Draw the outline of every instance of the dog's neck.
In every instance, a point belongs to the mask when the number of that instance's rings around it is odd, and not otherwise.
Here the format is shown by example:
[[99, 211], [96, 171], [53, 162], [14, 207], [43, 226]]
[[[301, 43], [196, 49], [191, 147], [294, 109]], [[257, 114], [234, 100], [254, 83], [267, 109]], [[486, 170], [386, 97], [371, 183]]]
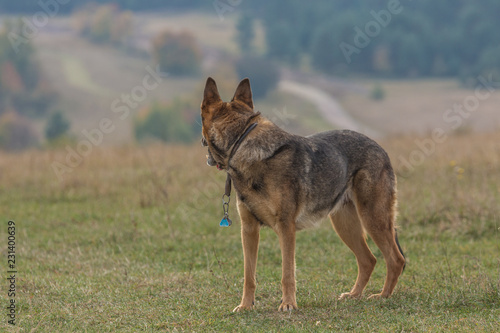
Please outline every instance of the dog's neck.
[[232, 146], [229, 151], [229, 154], [226, 163], [225, 162], [227, 172], [230, 168], [230, 163], [232, 158], [237, 151], [241, 144], [245, 139], [250, 132], [258, 125], [258, 122], [253, 122], [252, 124], [252, 120], [259, 116], [262, 113], [258, 112], [257, 112], [254, 114], [246, 121], [245, 128], [244, 132], [239, 137]]

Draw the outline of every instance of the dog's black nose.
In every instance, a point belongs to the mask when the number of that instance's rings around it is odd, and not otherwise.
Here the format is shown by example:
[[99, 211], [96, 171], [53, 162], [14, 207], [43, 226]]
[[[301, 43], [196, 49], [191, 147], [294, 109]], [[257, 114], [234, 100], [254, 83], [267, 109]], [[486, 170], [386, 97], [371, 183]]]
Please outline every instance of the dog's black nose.
[[215, 160], [213, 158], [210, 153], [207, 156], [206, 154], [207, 160], [207, 165], [210, 166], [215, 166], [217, 164]]

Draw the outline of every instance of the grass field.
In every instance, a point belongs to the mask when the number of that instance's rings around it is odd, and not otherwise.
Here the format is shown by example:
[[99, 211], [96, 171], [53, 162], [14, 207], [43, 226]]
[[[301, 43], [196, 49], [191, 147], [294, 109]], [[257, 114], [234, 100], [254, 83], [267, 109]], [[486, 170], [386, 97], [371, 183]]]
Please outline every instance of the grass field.
[[[17, 308], [17, 327], [9, 327], [5, 315], [0, 323], [0, 331], [25, 332], [113, 332], [164, 331], [213, 332], [260, 331], [264, 332], [341, 331], [376, 332], [474, 331], [497, 332], [500, 325], [500, 166], [499, 133], [456, 135], [435, 147], [435, 152], [411, 173], [402, 173], [397, 161], [410, 153], [415, 138], [399, 137], [383, 142], [399, 172], [400, 241], [409, 261], [392, 298], [385, 300], [357, 300], [337, 301], [337, 296], [351, 288], [357, 273], [355, 259], [325, 220], [320, 228], [299, 233], [297, 243], [298, 312], [279, 313], [281, 261], [277, 238], [269, 228], [262, 231], [257, 276], [256, 310], [235, 315], [230, 311], [240, 302], [243, 271], [239, 224], [234, 204], [230, 212], [235, 222], [231, 228], [219, 229], [224, 175], [205, 165], [205, 150], [200, 147], [168, 147], [164, 146], [97, 148], [60, 183], [50, 167], [53, 161], [65, 161], [66, 151], [25, 152], [17, 154], [0, 153], [2, 225], [1, 242], [4, 259], [7, 251], [7, 220], [16, 222]], [[383, 283], [385, 266], [380, 252], [369, 242], [379, 261], [365, 294], [379, 292]], [[0, 298], [4, 307], [8, 302], [5, 281]]]

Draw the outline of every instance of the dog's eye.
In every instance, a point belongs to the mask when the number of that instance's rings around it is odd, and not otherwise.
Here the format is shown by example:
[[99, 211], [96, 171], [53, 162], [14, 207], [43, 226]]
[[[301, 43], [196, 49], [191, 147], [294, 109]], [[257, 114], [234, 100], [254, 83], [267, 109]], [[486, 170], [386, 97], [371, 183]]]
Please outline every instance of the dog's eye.
[[208, 145], [208, 144], [205, 138], [203, 136], [201, 140], [201, 144], [203, 147], [207, 147]]

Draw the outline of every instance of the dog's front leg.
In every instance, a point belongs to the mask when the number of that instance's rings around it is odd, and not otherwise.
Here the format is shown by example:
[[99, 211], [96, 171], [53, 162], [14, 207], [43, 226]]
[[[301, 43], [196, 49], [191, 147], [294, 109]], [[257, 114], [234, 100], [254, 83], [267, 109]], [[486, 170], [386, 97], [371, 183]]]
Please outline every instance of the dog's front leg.
[[295, 227], [295, 223], [282, 223], [277, 226], [276, 231], [279, 238], [282, 255], [282, 291], [283, 295], [278, 311], [286, 311], [298, 308], [296, 300], [295, 259], [295, 235], [296, 231]]
[[244, 258], [244, 283], [243, 294], [241, 302], [232, 312], [237, 312], [246, 309], [252, 309], [255, 300], [256, 280], [256, 270], [260, 232], [260, 224], [254, 216], [248, 211], [244, 205], [238, 204], [241, 220], [241, 233]]

